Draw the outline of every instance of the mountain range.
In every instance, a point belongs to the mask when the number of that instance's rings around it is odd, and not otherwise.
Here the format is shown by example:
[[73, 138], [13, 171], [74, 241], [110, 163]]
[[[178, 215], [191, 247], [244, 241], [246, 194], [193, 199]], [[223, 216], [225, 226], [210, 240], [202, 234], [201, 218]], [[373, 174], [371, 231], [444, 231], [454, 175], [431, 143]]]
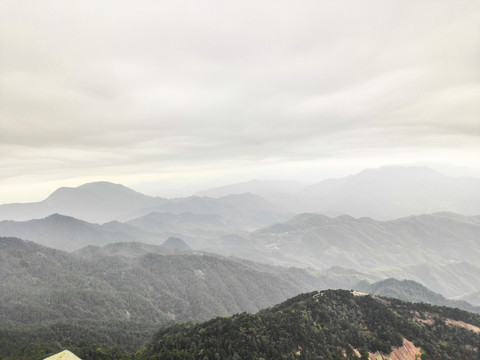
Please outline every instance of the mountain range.
[[19, 222], [6, 220], [0, 222], [0, 232], [1, 236], [10, 237], [16, 237], [33, 241], [40, 244], [62, 250], [71, 251], [77, 250], [88, 245], [104, 245], [116, 242], [138, 242], [151, 243], [159, 245], [166, 239], [159, 234], [147, 232], [132, 226], [118, 222], [111, 222], [100, 225], [91, 223], [71, 217], [57, 214], [53, 214], [43, 219], [37, 219]]
[[223, 186], [202, 191], [197, 194], [215, 197], [229, 194], [239, 194], [248, 192], [259, 195], [272, 202], [295, 213], [312, 212], [324, 214], [329, 216], [348, 215], [355, 217], [369, 217], [379, 220], [387, 220], [414, 215], [442, 212], [450, 212], [468, 215], [480, 215], [480, 179], [468, 177], [451, 177], [425, 167], [386, 166], [374, 169], [367, 169], [357, 174], [341, 178], [324, 180], [316, 184], [306, 185], [291, 181], [253, 181]]
[[[168, 199], [144, 195], [122, 185], [103, 182], [85, 184], [75, 188], [59, 188], [45, 200], [35, 203], [0, 205], [0, 313], [0, 359], [41, 359], [64, 346], [72, 347], [83, 359], [172, 359], [305, 358], [434, 359], [468, 358], [480, 345], [470, 333], [479, 330], [478, 319], [457, 309], [479, 314], [480, 266], [480, 181], [472, 178], [452, 178], [426, 168], [387, 167], [367, 170], [347, 178], [326, 180], [313, 185], [284, 181], [253, 181], [208, 190], [188, 198]], [[331, 291], [302, 295], [270, 309], [262, 310], [303, 292], [324, 289], [353, 289], [353, 292]], [[384, 297], [451, 307], [434, 308], [424, 304], [407, 304]], [[232, 318], [210, 319], [245, 312]], [[207, 320], [205, 324], [178, 323]], [[250, 347], [245, 354], [237, 345]], [[268, 325], [272, 319], [279, 322], [275, 327]], [[314, 343], [323, 343], [321, 351]]]
[[206, 251], [267, 264], [310, 268], [312, 273], [319, 273], [321, 268], [326, 271], [333, 266], [345, 268], [359, 280], [375, 281], [391, 277], [414, 280], [449, 298], [457, 298], [470, 295], [469, 301], [476, 304], [474, 293], [480, 289], [480, 267], [477, 262], [480, 255], [480, 221], [478, 217], [469, 217], [447, 213], [416, 216], [385, 222], [364, 218], [357, 219], [346, 216], [332, 218], [317, 214], [300, 214], [284, 223], [280, 223], [251, 232], [239, 231], [219, 215], [196, 214], [189, 213], [181, 214], [152, 213], [127, 223], [113, 222], [100, 225], [57, 214], [41, 219], [22, 222], [0, 221], [0, 236], [18, 237], [62, 250], [73, 251], [89, 245], [100, 246], [117, 242], [138, 242], [161, 246], [168, 237], [179, 238], [186, 242], [185, 246], [197, 250]]
[[169, 199], [148, 196], [137, 192], [122, 185], [105, 182], [95, 182], [86, 184], [73, 188], [64, 187], [58, 189], [43, 201], [32, 203], [4, 204], [0, 206], [0, 219], [20, 221], [43, 218], [56, 213], [94, 223], [103, 223], [118, 220], [123, 222], [143, 216], [153, 212], [175, 214], [189, 213], [215, 215], [225, 217], [238, 228], [251, 230], [260, 226], [264, 226], [273, 222], [288, 218], [289, 211], [280, 208], [257, 195], [249, 194], [231, 195], [217, 199], [205, 197], [193, 196], [185, 198]]
[[33, 203], [11, 204], [0, 205], [0, 219], [21, 221], [45, 217], [57, 213], [96, 223], [102, 223], [115, 220], [126, 221], [146, 215], [152, 212], [179, 214], [183, 213], [214, 214], [222, 216], [246, 229], [264, 226], [282, 219], [286, 221], [286, 214], [290, 215], [307, 212], [314, 212], [330, 216], [347, 215], [355, 217], [369, 217], [379, 220], [387, 220], [414, 215], [442, 212], [449, 212], [467, 215], [480, 215], [480, 180], [475, 178], [447, 176], [428, 168], [391, 166], [365, 170], [355, 175], [337, 179], [328, 179], [312, 185], [307, 185], [294, 181], [263, 181], [257, 180], [205, 190], [197, 193], [201, 195], [175, 199], [147, 196], [121, 185], [104, 182], [88, 183], [75, 188], [63, 187], [56, 190], [43, 201]]
[[262, 256], [278, 263], [296, 265], [303, 264], [318, 268], [336, 265], [358, 269], [375, 268], [389, 266], [411, 266], [425, 262], [439, 265], [463, 261], [477, 263], [480, 256], [480, 216], [465, 216], [449, 213], [442, 213], [414, 216], [388, 221], [379, 221], [368, 218], [354, 218], [349, 216], [329, 217], [324, 215], [307, 213], [298, 215], [288, 221], [260, 229], [250, 234], [249, 240], [251, 244], [255, 244], [257, 250], [262, 252]]
[[286, 268], [190, 250], [181, 239], [170, 238], [161, 246], [133, 242], [108, 244], [101, 247], [91, 245], [71, 253], [53, 249], [15, 238], [0, 238], [0, 301], [2, 305], [0, 312], [0, 353], [14, 357], [33, 351], [33, 344], [40, 343], [46, 346], [43, 350], [57, 349], [55, 344], [69, 344], [80, 347], [84, 342], [133, 349], [139, 346], [153, 334], [154, 330], [173, 322], [206, 320], [220, 315], [224, 316], [246, 311], [252, 313], [305, 291], [316, 289], [353, 289], [415, 301], [453, 306], [475, 312], [480, 309], [465, 302], [448, 300], [413, 281], [386, 280], [378, 282], [375, 276], [337, 267], [318, 271], [310, 271], [298, 268]]

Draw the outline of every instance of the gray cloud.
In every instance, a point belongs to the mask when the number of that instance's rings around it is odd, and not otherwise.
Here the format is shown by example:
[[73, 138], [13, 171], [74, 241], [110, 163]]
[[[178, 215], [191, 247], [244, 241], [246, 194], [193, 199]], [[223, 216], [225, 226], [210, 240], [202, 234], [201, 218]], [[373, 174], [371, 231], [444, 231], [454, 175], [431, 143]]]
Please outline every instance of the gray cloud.
[[375, 155], [375, 164], [399, 161], [452, 161], [462, 153], [461, 166], [477, 167], [480, 154], [480, 26], [480, 4], [472, 1], [299, 1], [175, 1], [23, 1], [3, 0], [0, 4], [0, 184], [4, 187], [16, 182], [53, 182], [55, 177], [73, 183], [92, 177], [118, 178], [135, 183], [134, 175], [152, 177], [195, 169], [197, 177], [207, 179], [213, 167], [219, 170], [214, 175], [239, 171], [240, 163], [250, 175], [262, 163], [276, 164], [278, 174], [296, 162], [321, 167], [326, 158], [350, 164], [363, 156], [364, 162], [381, 148], [383, 159]]

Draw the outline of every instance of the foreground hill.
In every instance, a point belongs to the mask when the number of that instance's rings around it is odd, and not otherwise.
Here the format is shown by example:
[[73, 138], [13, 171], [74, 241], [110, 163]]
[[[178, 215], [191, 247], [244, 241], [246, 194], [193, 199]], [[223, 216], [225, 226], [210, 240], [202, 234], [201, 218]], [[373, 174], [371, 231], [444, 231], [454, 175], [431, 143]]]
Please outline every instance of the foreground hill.
[[255, 315], [241, 314], [226, 318], [219, 318], [200, 324], [188, 324], [176, 325], [160, 330], [151, 342], [134, 357], [138, 359], [320, 359], [378, 359], [397, 360], [434, 359], [438, 360], [457, 359], [477, 359], [480, 346], [480, 316], [450, 308], [408, 303], [397, 300], [352, 294], [348, 291], [328, 291], [300, 295], [272, 308], [261, 311]]

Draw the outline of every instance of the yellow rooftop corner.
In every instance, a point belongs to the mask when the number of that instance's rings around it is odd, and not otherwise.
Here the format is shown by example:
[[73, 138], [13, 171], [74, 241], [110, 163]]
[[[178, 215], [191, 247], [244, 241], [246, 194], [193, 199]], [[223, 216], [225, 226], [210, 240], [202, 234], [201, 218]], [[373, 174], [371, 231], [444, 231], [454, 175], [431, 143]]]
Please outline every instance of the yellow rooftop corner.
[[81, 359], [71, 352], [67, 350], [65, 350], [61, 352], [44, 359], [45, 360], [81, 360]]

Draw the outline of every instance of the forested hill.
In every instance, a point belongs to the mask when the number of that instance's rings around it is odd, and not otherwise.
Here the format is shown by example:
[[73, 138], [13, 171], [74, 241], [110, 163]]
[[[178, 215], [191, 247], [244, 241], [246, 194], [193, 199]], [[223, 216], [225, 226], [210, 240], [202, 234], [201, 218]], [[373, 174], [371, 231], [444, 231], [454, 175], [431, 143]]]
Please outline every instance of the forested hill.
[[[145, 360], [158, 359], [164, 360], [181, 359], [240, 359], [244, 360], [265, 359], [379, 359], [414, 360], [420, 358], [424, 360], [479, 359], [480, 339], [480, 316], [456, 309], [403, 302], [399, 300], [370, 296], [343, 290], [329, 290], [300, 295], [272, 308], [261, 311], [255, 315], [241, 314], [226, 318], [219, 318], [200, 324], [185, 324], [168, 327], [159, 331], [151, 342], [133, 358]], [[378, 357], [382, 353], [385, 357]]]
[[[155, 330], [174, 320], [179, 321], [193, 320], [202, 321], [221, 315], [229, 315], [245, 311], [254, 312], [266, 307], [271, 306], [312, 288], [286, 269], [267, 272], [231, 259], [204, 253], [182, 251], [138, 243], [112, 244], [102, 248], [92, 246], [73, 254], [45, 247], [31, 242], [13, 238], [0, 238], [0, 357], [9, 355], [12, 360], [20, 358], [19, 354], [31, 353], [32, 344], [59, 344], [67, 346], [78, 346], [93, 343], [110, 346], [120, 346], [126, 349], [135, 349], [148, 340]], [[47, 349], [59, 350], [54, 346]]]

